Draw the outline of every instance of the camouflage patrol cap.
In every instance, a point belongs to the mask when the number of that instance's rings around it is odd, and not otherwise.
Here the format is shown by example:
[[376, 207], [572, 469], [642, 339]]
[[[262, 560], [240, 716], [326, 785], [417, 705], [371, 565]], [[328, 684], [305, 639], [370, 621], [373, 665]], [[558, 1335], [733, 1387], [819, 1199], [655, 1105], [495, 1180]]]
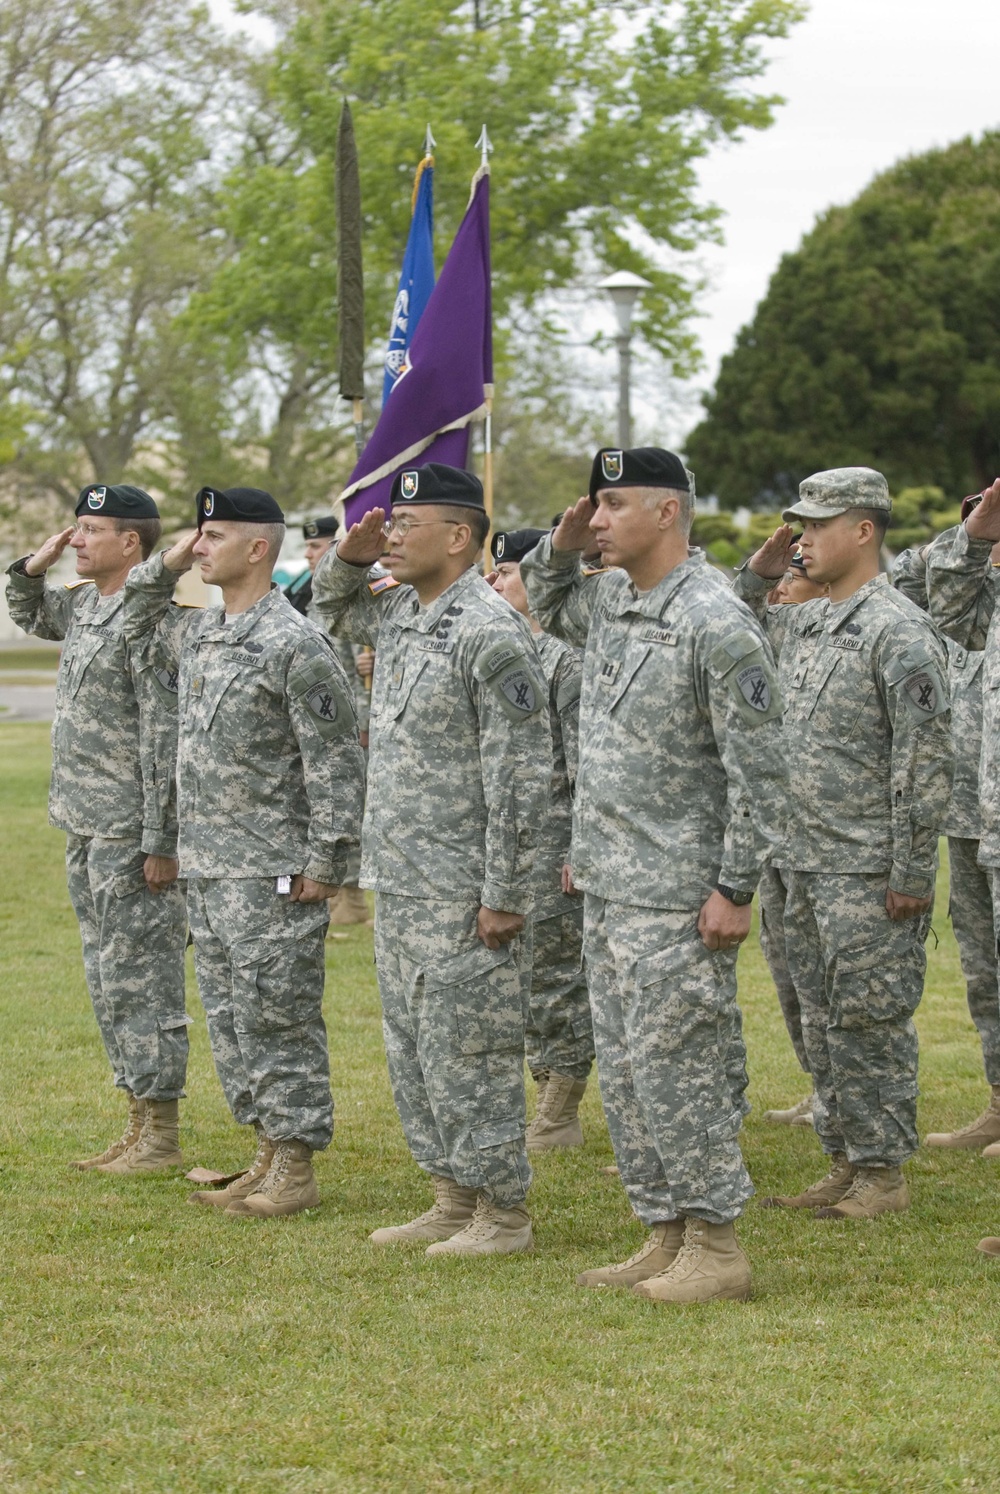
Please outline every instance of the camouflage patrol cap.
[[799, 485], [799, 502], [783, 511], [782, 517], [785, 522], [795, 519], [825, 519], [835, 517], [852, 509], [863, 508], [891, 512], [891, 500], [886, 479], [882, 474], [868, 467], [846, 467], [823, 471], [810, 476]]
[[77, 517], [87, 513], [116, 518], [139, 520], [148, 518], [159, 519], [157, 505], [150, 496], [142, 490], [129, 484], [89, 484], [81, 490], [74, 512]]

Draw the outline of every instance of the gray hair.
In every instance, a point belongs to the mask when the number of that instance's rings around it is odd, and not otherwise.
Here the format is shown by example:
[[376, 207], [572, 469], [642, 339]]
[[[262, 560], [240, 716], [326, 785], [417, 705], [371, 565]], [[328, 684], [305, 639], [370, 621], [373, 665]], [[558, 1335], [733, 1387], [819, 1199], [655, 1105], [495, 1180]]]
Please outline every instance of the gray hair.
[[652, 510], [667, 496], [675, 497], [678, 501], [678, 509], [677, 526], [680, 532], [686, 535], [690, 533], [693, 518], [694, 504], [692, 493], [689, 488], [684, 489], [659, 487], [639, 487], [641, 505]]
[[246, 538], [250, 540], [263, 537], [267, 543], [267, 560], [272, 569], [276, 562], [282, 546], [286, 531], [285, 523], [267, 523], [263, 524], [240, 521], [240, 528]]

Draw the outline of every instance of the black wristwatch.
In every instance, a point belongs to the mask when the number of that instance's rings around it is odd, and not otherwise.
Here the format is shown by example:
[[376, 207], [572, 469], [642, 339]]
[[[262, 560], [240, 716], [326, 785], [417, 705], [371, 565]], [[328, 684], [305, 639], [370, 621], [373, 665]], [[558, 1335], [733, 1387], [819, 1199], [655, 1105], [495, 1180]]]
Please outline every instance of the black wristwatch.
[[753, 901], [754, 891], [738, 891], [723, 884], [717, 884], [717, 891], [735, 906], [740, 907], [748, 905]]

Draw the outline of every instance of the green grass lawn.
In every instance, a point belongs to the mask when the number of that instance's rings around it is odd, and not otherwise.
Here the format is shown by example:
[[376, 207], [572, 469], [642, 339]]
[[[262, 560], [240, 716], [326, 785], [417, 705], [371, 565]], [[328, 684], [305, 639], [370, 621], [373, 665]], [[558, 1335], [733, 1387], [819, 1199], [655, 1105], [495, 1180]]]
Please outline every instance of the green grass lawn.
[[[385, 1074], [369, 930], [329, 945], [328, 1009], [337, 1111], [335, 1144], [317, 1163], [324, 1203], [313, 1215], [270, 1223], [235, 1220], [184, 1204], [192, 1186], [179, 1177], [133, 1181], [70, 1171], [70, 1159], [99, 1148], [119, 1132], [124, 1109], [111, 1088], [83, 980], [75, 926], [62, 879], [63, 837], [46, 827], [47, 729], [0, 725], [0, 880], [2, 1067], [0, 1086], [0, 1486], [3, 1490], [256, 1491], [588, 1490], [609, 1491], [926, 1491], [1000, 1488], [997, 1401], [1000, 1269], [973, 1250], [979, 1235], [1000, 1230], [999, 1170], [976, 1155], [921, 1152], [908, 1169], [914, 1209], [859, 1227], [757, 1210], [752, 1203], [741, 1230], [756, 1272], [753, 1302], [668, 1310], [621, 1293], [577, 1290], [579, 1269], [626, 1256], [642, 1238], [617, 1182], [598, 1170], [612, 1158], [594, 1084], [585, 1103], [588, 1145], [578, 1153], [541, 1159], [531, 1197], [537, 1253], [477, 1263], [374, 1251], [367, 1232], [425, 1208], [429, 1191], [406, 1154]], [[740, 956], [755, 1109], [743, 1136], [759, 1192], [794, 1190], [824, 1170], [812, 1133], [764, 1126], [759, 1113], [804, 1092], [756, 942]], [[921, 1021], [923, 1130], [948, 1128], [982, 1109], [986, 1089], [941, 896]], [[250, 1144], [231, 1122], [212, 1069], [202, 1013], [191, 982], [192, 1060], [182, 1136], [188, 1162], [228, 1168], [247, 1160]]]

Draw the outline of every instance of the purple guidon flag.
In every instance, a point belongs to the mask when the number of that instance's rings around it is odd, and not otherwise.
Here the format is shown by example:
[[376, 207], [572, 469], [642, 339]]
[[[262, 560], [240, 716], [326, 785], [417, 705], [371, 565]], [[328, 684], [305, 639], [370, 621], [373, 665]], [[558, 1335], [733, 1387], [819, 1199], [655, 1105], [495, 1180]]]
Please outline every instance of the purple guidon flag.
[[391, 485], [397, 470], [435, 461], [463, 468], [468, 458], [469, 423], [486, 415], [485, 388], [492, 385], [492, 332], [488, 169], [481, 168], [474, 179], [470, 203], [410, 344], [406, 363], [343, 493], [346, 523], [354, 523], [375, 506], [388, 510]]

